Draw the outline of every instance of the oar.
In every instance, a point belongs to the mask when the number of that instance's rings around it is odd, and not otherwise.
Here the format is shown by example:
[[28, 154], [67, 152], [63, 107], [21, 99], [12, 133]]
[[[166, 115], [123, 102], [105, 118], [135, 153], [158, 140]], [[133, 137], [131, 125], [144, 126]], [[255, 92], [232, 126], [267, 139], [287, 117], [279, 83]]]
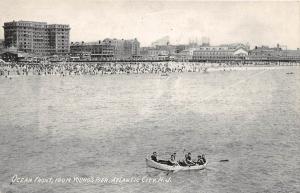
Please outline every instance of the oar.
[[209, 162], [208, 165], [212, 165], [216, 164], [220, 162], [229, 162], [229, 159], [224, 159], [217, 161]]
[[227, 159], [223, 159], [218, 162], [229, 162], [229, 160]]
[[215, 171], [216, 169], [210, 166], [215, 164], [212, 163], [218, 164], [216, 163], [223, 162], [229, 162], [229, 159], [223, 159], [218, 161], [212, 162], [211, 162], [207, 165], [210, 167], [205, 167], [205, 169]]

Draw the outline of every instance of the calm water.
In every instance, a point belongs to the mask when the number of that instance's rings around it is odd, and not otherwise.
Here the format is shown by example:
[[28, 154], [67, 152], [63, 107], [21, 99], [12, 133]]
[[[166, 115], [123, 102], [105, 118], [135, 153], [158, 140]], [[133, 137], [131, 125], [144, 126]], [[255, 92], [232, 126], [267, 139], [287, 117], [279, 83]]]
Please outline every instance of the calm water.
[[[154, 75], [74, 76], [70, 77], [46, 76], [15, 77], [11, 79], [0, 78], [0, 160], [0, 192], [50, 192], [74, 193], [79, 192], [97, 193], [102, 192], [194, 192], [300, 192], [300, 118], [300, 67], [288, 67], [280, 69], [264, 68], [229, 72], [193, 73], [173, 74], [168, 77]], [[145, 166], [145, 157], [155, 151], [159, 152], [160, 158], [167, 158], [169, 152], [177, 151], [177, 157], [182, 158], [184, 149], [190, 150], [194, 156], [199, 153], [205, 153], [210, 164], [206, 170], [181, 172], [168, 175]], [[71, 183], [61, 184], [9, 183], [14, 174], [24, 177], [66, 177], [81, 176], [139, 178], [146, 177], [171, 177], [172, 183], [152, 183], [82, 184]], [[218, 162], [222, 159], [229, 159], [229, 162]], [[291, 71], [295, 74], [286, 75]]]

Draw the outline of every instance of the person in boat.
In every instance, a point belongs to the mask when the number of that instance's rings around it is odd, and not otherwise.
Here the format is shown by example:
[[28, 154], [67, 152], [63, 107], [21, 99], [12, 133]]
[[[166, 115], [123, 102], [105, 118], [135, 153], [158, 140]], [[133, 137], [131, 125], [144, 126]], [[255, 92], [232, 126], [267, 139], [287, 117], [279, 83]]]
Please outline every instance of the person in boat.
[[188, 166], [192, 166], [195, 165], [195, 162], [193, 162], [191, 157], [191, 153], [189, 152], [185, 157], [185, 162]]
[[202, 159], [203, 163], [206, 163], [206, 159], [204, 154], [202, 154]]
[[186, 157], [181, 161], [178, 162], [180, 166], [191, 166], [195, 165], [195, 161], [194, 163], [191, 158], [191, 153], [190, 152], [184, 156]]
[[174, 156], [174, 160], [176, 160], [176, 152], [174, 152], [173, 155]]
[[184, 159], [183, 160], [178, 162], [180, 166], [188, 166], [187, 162], [186, 164], [186, 159], [188, 155], [186, 154]]
[[157, 152], [153, 152], [153, 154], [151, 156], [151, 160], [156, 161], [154, 162], [158, 162], [157, 157]]
[[205, 163], [202, 158], [202, 155], [200, 155], [199, 154], [198, 159], [196, 163], [199, 165], [203, 165]]
[[167, 161], [169, 162], [168, 165], [173, 166], [178, 165], [178, 163], [176, 162], [174, 154], [172, 154], [170, 159]]
[[153, 152], [153, 154], [151, 156], [151, 160], [152, 160], [158, 163], [165, 164], [169, 164], [170, 163], [169, 160], [158, 160], [157, 157], [157, 152]]
[[200, 165], [204, 165], [206, 161], [205, 158], [204, 154], [200, 155], [198, 155], [198, 160], [197, 158], [196, 164]]

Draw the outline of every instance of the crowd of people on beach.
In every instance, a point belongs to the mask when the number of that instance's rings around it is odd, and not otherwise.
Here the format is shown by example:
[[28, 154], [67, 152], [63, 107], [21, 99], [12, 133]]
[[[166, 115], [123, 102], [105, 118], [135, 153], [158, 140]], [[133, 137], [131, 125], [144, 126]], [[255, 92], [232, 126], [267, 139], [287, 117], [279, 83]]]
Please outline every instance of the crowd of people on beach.
[[156, 74], [178, 72], [194, 72], [205, 71], [206, 66], [202, 65], [197, 65], [189, 63], [180, 63], [158, 62], [109, 62], [105, 63], [87, 62], [79, 62], [43, 63], [18, 63], [14, 62], [0, 65], [0, 76], [6, 76], [33, 75], [59, 75], [63, 76], [74, 75], [91, 75], [118, 74]]
[[[224, 72], [227, 67], [231, 67], [248, 66], [254, 64], [248, 64], [235, 62], [221, 63], [193, 62], [50, 62], [38, 63], [18, 62], [0, 63], [0, 77], [24, 76], [33, 75], [58, 75], [62, 76], [77, 75], [94, 75], [117, 74], [166, 74], [171, 73], [194, 72], [207, 72], [207, 69], [212, 68], [224, 68]], [[271, 65], [277, 65], [276, 63]]]

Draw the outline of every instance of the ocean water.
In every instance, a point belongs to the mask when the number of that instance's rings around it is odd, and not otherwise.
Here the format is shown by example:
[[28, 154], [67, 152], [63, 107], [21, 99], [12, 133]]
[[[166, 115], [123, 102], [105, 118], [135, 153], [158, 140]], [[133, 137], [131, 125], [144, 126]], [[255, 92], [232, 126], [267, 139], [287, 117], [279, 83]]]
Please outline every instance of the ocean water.
[[[203, 73], [190, 73], [172, 74], [167, 77], [151, 74], [125, 75], [69, 76], [28, 76], [8, 78], [0, 77], [0, 192], [52, 193], [61, 192], [65, 193], [132, 192], [208, 193], [239, 192], [300, 192], [300, 67], [269, 68], [262, 67], [249, 69]], [[177, 152], [177, 159], [181, 159], [186, 152], [191, 151], [193, 157], [204, 152], [208, 161], [208, 168], [200, 171], [185, 171], [174, 173], [165, 173], [146, 167], [145, 160], [153, 151], [157, 151], [160, 159], [168, 158], [170, 153]], [[20, 178], [70, 178], [79, 177], [87, 179], [96, 178], [129, 178], [140, 179], [140, 182], [95, 183], [89, 182], [84, 183], [80, 182], [31, 183], [12, 181], [16, 175]], [[149, 183], [141, 179], [160, 179], [171, 179], [167, 182]], [[228, 159], [228, 162], [219, 162], [223, 159]], [[287, 71], [295, 74], [286, 75]]]

